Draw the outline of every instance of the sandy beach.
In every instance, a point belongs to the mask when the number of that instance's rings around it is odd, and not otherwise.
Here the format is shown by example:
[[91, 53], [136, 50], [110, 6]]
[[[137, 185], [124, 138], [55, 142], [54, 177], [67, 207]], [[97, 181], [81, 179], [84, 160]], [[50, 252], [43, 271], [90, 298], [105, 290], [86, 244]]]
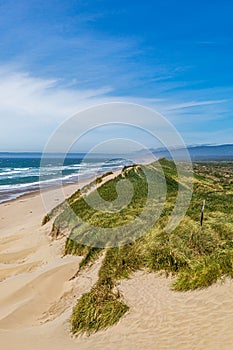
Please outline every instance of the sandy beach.
[[[46, 209], [39, 193], [29, 195], [10, 202], [0, 204], [0, 340], [1, 348], [9, 350], [35, 350], [43, 348], [44, 350], [107, 349], [216, 349], [229, 350], [233, 348], [233, 336], [232, 332], [233, 320], [233, 282], [229, 280], [214, 285], [207, 289], [183, 293], [175, 292], [170, 289], [171, 279], [154, 274], [149, 274], [145, 272], [136, 272], [131, 279], [122, 281], [118, 286], [131, 309], [117, 325], [93, 335], [74, 338], [69, 333], [69, 318], [73, 307], [79, 297], [90, 289], [97, 279], [101, 258], [88, 270], [81, 272], [77, 278], [70, 280], [78, 269], [82, 257], [72, 256], [63, 256], [65, 237], [53, 241], [49, 235], [52, 223], [48, 223], [42, 227], [41, 222], [49, 206], [52, 208], [62, 201], [61, 193], [54, 189], [46, 193]], [[70, 185], [65, 187], [65, 192], [68, 197], [77, 189], [77, 185]]]

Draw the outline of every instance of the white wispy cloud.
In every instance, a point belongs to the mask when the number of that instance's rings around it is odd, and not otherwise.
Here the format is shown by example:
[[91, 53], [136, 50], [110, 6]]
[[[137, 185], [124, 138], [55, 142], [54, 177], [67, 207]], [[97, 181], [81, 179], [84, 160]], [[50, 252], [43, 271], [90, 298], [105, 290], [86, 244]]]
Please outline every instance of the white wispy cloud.
[[[1, 120], [0, 139], [0, 151], [5, 151], [42, 150], [51, 135], [59, 125], [74, 114], [92, 106], [103, 104], [109, 102], [128, 102], [140, 104], [148, 106], [156, 102], [161, 102], [161, 99], [153, 99], [130, 97], [113, 95], [113, 89], [108, 86], [97, 89], [83, 89], [75, 87], [78, 84], [67, 84], [58, 79], [46, 79], [34, 76], [26, 72], [17, 71], [7, 66], [0, 66], [0, 116]], [[80, 128], [85, 129], [85, 120], [80, 120]], [[106, 115], [106, 121], [108, 120]]]
[[[64, 82], [59, 79], [50, 79], [38, 77], [27, 72], [23, 72], [8, 65], [9, 66], [0, 66], [0, 116], [1, 120], [0, 139], [0, 151], [42, 150], [50, 136], [58, 126], [70, 116], [88, 107], [109, 102], [129, 102], [150, 107], [164, 115], [169, 120], [177, 127], [182, 126], [180, 130], [187, 134], [187, 129], [192, 122], [192, 129], [195, 131], [196, 126], [206, 122], [219, 119], [228, 112], [224, 102], [229, 101], [226, 99], [206, 99], [205, 101], [189, 100], [189, 95], [185, 96], [187, 100], [180, 102], [178, 95], [171, 97], [165, 93], [159, 97], [149, 98], [133, 96], [127, 96], [121, 97], [116, 94], [113, 87], [109, 86], [104, 86], [97, 89], [77, 88], [77, 81]], [[135, 123], [143, 117], [139, 114], [137, 117], [135, 114]], [[217, 110], [216, 106], [222, 107]]]
[[3, 69], [0, 69], [0, 109], [13, 115], [22, 114], [28, 115], [32, 117], [36, 115], [43, 119], [43, 115], [52, 118], [55, 114], [58, 119], [75, 111], [79, 108], [83, 108], [91, 99], [95, 100], [97, 97], [99, 98], [111, 91], [111, 88], [105, 87], [98, 89], [89, 89], [83, 90], [67, 88], [63, 88], [58, 80], [48, 79], [43, 79], [31, 76], [27, 73], [23, 73], [15, 72], [6, 74]]
[[172, 105], [170, 105], [164, 108], [164, 110], [170, 111], [175, 110], [195, 107], [204, 106], [212, 105], [226, 102], [228, 101], [223, 99], [221, 100], [215, 100], [197, 101], [189, 101]]
[[202, 144], [204, 139], [206, 145], [207, 144], [228, 144], [226, 143], [232, 144], [232, 140], [233, 128], [231, 128], [227, 129], [223, 127], [216, 131], [217, 130], [199, 130], [198, 132], [194, 131], [194, 132], [190, 131], [186, 131], [184, 135], [184, 139], [187, 145], [196, 144], [196, 145], [201, 144]]
[[34, 77], [27, 73], [17, 72], [11, 72], [4, 67], [0, 67], [0, 116], [1, 120], [0, 139], [0, 147], [1, 151], [8, 150], [20, 150], [33, 148], [32, 150], [42, 149], [49, 136], [57, 126], [69, 116], [83, 109], [95, 104], [107, 102], [107, 95], [112, 89], [108, 87], [104, 87], [99, 89], [87, 89], [85, 90], [63, 87], [60, 81], [52, 79], [43, 79]]

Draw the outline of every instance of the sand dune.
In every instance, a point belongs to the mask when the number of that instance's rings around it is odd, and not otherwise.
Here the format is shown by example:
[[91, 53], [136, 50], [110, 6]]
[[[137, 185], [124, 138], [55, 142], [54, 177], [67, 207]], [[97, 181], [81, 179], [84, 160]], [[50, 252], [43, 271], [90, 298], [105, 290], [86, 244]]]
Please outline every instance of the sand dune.
[[19, 251], [0, 254], [0, 262], [1, 264], [18, 263], [24, 262], [26, 258], [27, 257], [32, 254], [37, 250], [37, 247], [33, 247], [31, 248], [27, 248]]
[[[46, 350], [102, 349], [185, 349], [218, 349], [229, 350], [233, 349], [233, 336], [232, 332], [233, 322], [233, 284], [230, 279], [223, 283], [219, 283], [205, 290], [183, 293], [173, 292], [170, 287], [171, 279], [167, 279], [156, 274], [149, 274], [142, 272], [135, 273], [130, 280], [124, 280], [118, 285], [125, 298], [130, 310], [117, 325], [105, 331], [100, 332], [89, 337], [83, 336], [76, 339], [72, 338], [69, 332], [69, 318], [73, 307], [79, 297], [90, 289], [97, 279], [98, 273], [103, 256], [89, 270], [81, 272], [77, 278], [70, 280], [78, 269], [81, 258], [73, 256], [63, 257], [64, 239], [52, 241], [50, 235], [51, 222], [41, 228], [41, 221], [45, 211], [39, 194], [35, 194], [0, 206], [0, 343], [2, 348], [9, 350], [36, 350], [42, 348]], [[54, 189], [49, 195], [51, 208], [62, 199]], [[66, 189], [67, 194], [71, 194], [77, 187], [73, 186]]]
[[1, 281], [9, 277], [20, 274], [33, 271], [36, 268], [42, 264], [42, 262], [40, 261], [35, 261], [35, 262], [23, 264], [11, 264], [10, 267], [4, 267], [6, 266], [0, 267], [0, 281]]
[[[6, 298], [2, 298], [0, 305], [0, 328], [10, 328], [30, 326], [36, 324], [38, 320], [54, 301], [58, 299], [62, 296], [64, 288], [64, 283], [69, 280], [77, 270], [79, 263], [79, 259], [69, 257], [69, 259], [65, 259], [63, 263], [55, 267], [49, 266], [48, 270], [44, 272], [37, 272], [36, 276], [32, 276], [29, 281], [19, 288], [16, 285], [14, 289], [11, 289]], [[3, 315], [3, 309], [7, 311], [7, 315], [5, 311]]]
[[14, 248], [16, 240], [20, 240], [18, 239], [22, 238], [22, 234], [18, 234], [16, 235], [12, 235], [8, 237], [0, 238], [0, 251], [3, 251], [13, 246]]

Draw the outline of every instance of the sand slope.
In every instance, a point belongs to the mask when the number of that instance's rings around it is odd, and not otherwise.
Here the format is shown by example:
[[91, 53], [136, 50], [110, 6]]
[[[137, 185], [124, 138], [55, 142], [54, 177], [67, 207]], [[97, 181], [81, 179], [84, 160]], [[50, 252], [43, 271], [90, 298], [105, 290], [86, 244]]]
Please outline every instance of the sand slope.
[[[155, 274], [137, 273], [129, 280], [122, 281], [119, 286], [130, 308], [129, 313], [115, 326], [105, 331], [95, 334], [90, 337], [84, 336], [74, 339], [69, 334], [69, 318], [73, 307], [79, 297], [90, 289], [97, 279], [102, 257], [88, 270], [81, 273], [76, 279], [70, 280], [78, 268], [81, 258], [72, 256], [63, 257], [64, 238], [53, 242], [49, 236], [51, 223], [41, 227], [40, 223], [45, 212], [40, 195], [36, 194], [0, 206], [0, 344], [3, 349], [12, 350], [36, 350], [42, 348], [46, 350], [102, 349], [185, 349], [221, 349], [233, 350], [233, 284], [231, 280], [213, 286], [205, 290], [185, 293], [174, 292], [170, 288], [171, 280]], [[62, 200], [54, 189], [49, 195], [52, 207]], [[71, 194], [76, 187], [72, 186], [66, 188], [67, 194]]]

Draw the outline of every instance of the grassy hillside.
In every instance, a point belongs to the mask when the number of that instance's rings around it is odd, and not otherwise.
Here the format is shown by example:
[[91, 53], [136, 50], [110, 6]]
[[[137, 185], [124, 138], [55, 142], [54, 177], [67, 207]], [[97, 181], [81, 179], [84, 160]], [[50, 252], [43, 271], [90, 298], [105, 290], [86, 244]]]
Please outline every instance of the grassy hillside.
[[[89, 199], [93, 196], [94, 202], [96, 190], [107, 201], [114, 203], [117, 197], [116, 187], [118, 182], [123, 179], [129, 180], [133, 184], [134, 193], [130, 204], [119, 212], [103, 213], [89, 206], [80, 192], [74, 194], [69, 201], [72, 211], [64, 203], [56, 209], [52, 216], [54, 220], [53, 233], [54, 237], [64, 232], [67, 236], [65, 253], [82, 255], [83, 259], [80, 268], [84, 268], [89, 264], [95, 261], [100, 255], [104, 254], [103, 262], [99, 272], [99, 279], [90, 292], [82, 296], [78, 301], [71, 318], [71, 329], [74, 334], [96, 331], [110, 326], [117, 322], [129, 309], [117, 288], [117, 283], [120, 279], [128, 278], [133, 271], [144, 269], [149, 272], [156, 271], [162, 271], [166, 274], [173, 274], [175, 278], [173, 288], [180, 291], [206, 287], [226, 276], [233, 276], [233, 196], [232, 163], [202, 163], [194, 165], [194, 190], [191, 202], [186, 215], [180, 224], [173, 232], [168, 234], [165, 228], [175, 203], [178, 187], [176, 168], [173, 162], [163, 159], [159, 162], [163, 169], [167, 185], [166, 203], [158, 221], [147, 231], [144, 225], [135, 227], [139, 233], [135, 239], [130, 241], [123, 235], [120, 240], [121, 246], [111, 248], [112, 244], [120, 237], [113, 236], [109, 241], [109, 248], [101, 248], [101, 244], [97, 245], [93, 248], [83, 243], [87, 242], [101, 243], [101, 238], [106, 244], [106, 237], [102, 238], [99, 231], [90, 229], [91, 224], [94, 228], [119, 227], [135, 220], [142, 213], [148, 194], [148, 189], [145, 173], [155, 175], [159, 184], [162, 178], [161, 169], [154, 164], [145, 167], [139, 166], [132, 166], [127, 168], [116, 178], [105, 183], [92, 193], [88, 193]], [[161, 207], [163, 199], [160, 193], [149, 202], [148, 221], [154, 210]], [[206, 200], [204, 223], [201, 231], [199, 221], [203, 198]], [[132, 224], [130, 235], [134, 233]], [[81, 219], [77, 221], [76, 214]]]

